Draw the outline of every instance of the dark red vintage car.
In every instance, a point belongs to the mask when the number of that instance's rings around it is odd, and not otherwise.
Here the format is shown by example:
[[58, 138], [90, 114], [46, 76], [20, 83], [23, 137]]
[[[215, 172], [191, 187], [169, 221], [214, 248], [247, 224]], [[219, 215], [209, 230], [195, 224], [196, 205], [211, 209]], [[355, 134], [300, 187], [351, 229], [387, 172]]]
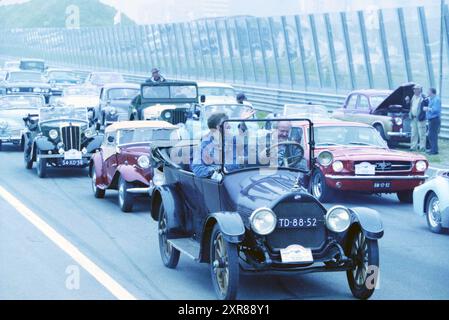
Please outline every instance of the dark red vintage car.
[[[323, 202], [329, 201], [335, 191], [352, 191], [373, 194], [396, 193], [401, 202], [411, 203], [414, 188], [424, 183], [427, 176], [428, 162], [425, 157], [419, 154], [394, 150], [390, 149], [375, 128], [366, 124], [328, 119], [314, 122], [315, 156], [317, 160], [311, 174], [309, 183], [310, 191], [316, 198]], [[293, 128], [299, 129], [297, 136], [308, 138], [308, 123], [294, 123]], [[308, 155], [308, 144], [305, 142], [306, 155]]]
[[171, 143], [179, 138], [177, 127], [165, 121], [150, 121], [130, 122], [129, 121], [116, 123], [107, 127], [105, 133], [103, 142], [99, 151], [92, 156], [89, 169], [94, 196], [97, 198], [104, 198], [107, 189], [118, 190], [118, 199], [121, 210], [125, 212], [131, 212], [133, 207], [134, 199], [137, 196], [147, 196], [153, 187], [163, 183], [163, 174], [152, 167], [151, 150], [154, 146], [166, 145]]

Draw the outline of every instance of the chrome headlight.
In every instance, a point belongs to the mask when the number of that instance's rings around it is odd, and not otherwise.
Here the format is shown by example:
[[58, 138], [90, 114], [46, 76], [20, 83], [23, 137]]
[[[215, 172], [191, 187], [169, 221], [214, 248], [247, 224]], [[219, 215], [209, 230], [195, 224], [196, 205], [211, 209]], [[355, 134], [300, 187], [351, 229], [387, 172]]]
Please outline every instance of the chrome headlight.
[[349, 228], [351, 221], [349, 210], [342, 206], [335, 206], [328, 211], [326, 215], [326, 225], [328, 229], [334, 232], [340, 233], [345, 231]]
[[427, 169], [427, 163], [425, 161], [421, 160], [417, 162], [415, 166], [417, 171], [421, 172], [425, 172]]
[[165, 177], [163, 173], [159, 170], [155, 169], [154, 172], [153, 176], [152, 181], [155, 186], [161, 186], [165, 184]]
[[89, 139], [96, 135], [96, 131], [91, 128], [90, 128], [84, 131], [84, 133], [85, 137]]
[[165, 113], [164, 111], [163, 118], [165, 119], [169, 119], [173, 116], [172, 115], [170, 111], [166, 111]]
[[150, 166], [150, 160], [148, 156], [144, 155], [143, 155], [138, 158], [138, 164], [141, 168], [146, 169], [148, 169]]
[[344, 165], [342, 161], [336, 161], [332, 164], [332, 168], [334, 172], [339, 172], [343, 171], [344, 167]]
[[333, 156], [331, 152], [327, 151], [324, 151], [320, 153], [317, 158], [318, 163], [323, 166], [325, 167], [330, 166], [333, 160]]
[[275, 230], [277, 223], [277, 218], [275, 214], [271, 209], [267, 208], [259, 208], [252, 213], [250, 217], [251, 229], [252, 227], [253, 231], [260, 235], [266, 235], [270, 234]]
[[57, 139], [59, 135], [57, 130], [53, 129], [49, 131], [49, 135], [51, 139], [55, 140]]
[[396, 117], [394, 120], [396, 124], [396, 125], [401, 126], [403, 123], [403, 119], [399, 117]]

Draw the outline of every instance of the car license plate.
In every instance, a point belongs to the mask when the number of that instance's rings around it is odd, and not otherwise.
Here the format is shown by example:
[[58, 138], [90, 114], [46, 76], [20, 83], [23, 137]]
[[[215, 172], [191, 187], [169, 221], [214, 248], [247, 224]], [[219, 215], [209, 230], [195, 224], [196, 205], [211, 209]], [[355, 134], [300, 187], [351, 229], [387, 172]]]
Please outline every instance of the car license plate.
[[363, 163], [355, 165], [355, 174], [358, 175], [375, 175], [376, 166], [369, 163]]
[[317, 218], [303, 218], [299, 217], [291, 218], [285, 218], [279, 217], [278, 219], [277, 228], [286, 229], [296, 229], [309, 228], [313, 228], [317, 227], [319, 222]]
[[65, 166], [81, 166], [83, 165], [83, 161], [81, 160], [63, 160], [62, 165]]
[[283, 263], [313, 263], [313, 257], [311, 249], [307, 248], [302, 247], [304, 246], [298, 245], [292, 245], [288, 247], [280, 250], [281, 255], [281, 259]]
[[390, 189], [392, 184], [390, 183], [392, 182], [374, 182], [374, 189]]
[[66, 151], [64, 155], [64, 160], [81, 160], [82, 158], [82, 153], [80, 151], [71, 149], [73, 150]]

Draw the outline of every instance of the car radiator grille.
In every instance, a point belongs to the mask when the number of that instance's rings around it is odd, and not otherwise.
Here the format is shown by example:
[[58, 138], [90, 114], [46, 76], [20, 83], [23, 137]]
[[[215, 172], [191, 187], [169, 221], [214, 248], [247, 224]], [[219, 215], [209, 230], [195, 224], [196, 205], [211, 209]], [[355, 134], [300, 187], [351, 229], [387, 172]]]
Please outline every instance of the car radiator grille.
[[307, 202], [302, 202], [291, 200], [286, 201], [276, 205], [273, 209], [278, 219], [283, 218], [317, 218], [317, 224], [315, 228], [286, 229], [276, 228], [275, 231], [266, 237], [268, 246], [274, 249], [283, 249], [293, 244], [297, 244], [307, 248], [317, 249], [321, 247], [326, 239], [325, 212], [321, 206], [312, 200], [306, 199]]
[[81, 146], [80, 127], [76, 126], [66, 126], [61, 128], [61, 131], [62, 141], [64, 144], [65, 151], [72, 150], [72, 149], [79, 150]]
[[[404, 171], [411, 171], [412, 167], [412, 162], [408, 161], [367, 161], [371, 164], [376, 166], [376, 173], [380, 173]], [[360, 162], [355, 162], [354, 165], [357, 165], [363, 162], [368, 162], [366, 161], [358, 161]]]
[[174, 125], [180, 124], [181, 123], [185, 123], [187, 119], [186, 114], [186, 109], [176, 109], [171, 112], [172, 116], [170, 120], [168, 121]]

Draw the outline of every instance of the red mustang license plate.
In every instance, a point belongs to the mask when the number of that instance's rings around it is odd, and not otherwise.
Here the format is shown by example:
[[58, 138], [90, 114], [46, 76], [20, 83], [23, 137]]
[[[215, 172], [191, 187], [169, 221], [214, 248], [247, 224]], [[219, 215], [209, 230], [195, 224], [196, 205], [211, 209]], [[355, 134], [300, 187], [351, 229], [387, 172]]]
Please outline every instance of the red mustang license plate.
[[392, 184], [390, 183], [392, 182], [374, 182], [374, 189], [390, 189]]

